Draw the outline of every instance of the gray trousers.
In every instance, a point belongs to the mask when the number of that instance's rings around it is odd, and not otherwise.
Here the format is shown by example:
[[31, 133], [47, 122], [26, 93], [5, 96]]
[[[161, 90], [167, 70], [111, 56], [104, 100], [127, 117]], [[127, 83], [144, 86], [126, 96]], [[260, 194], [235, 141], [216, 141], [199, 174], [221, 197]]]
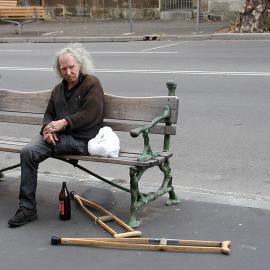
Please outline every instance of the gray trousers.
[[59, 140], [55, 146], [47, 143], [43, 140], [43, 136], [39, 135], [23, 148], [20, 155], [21, 163], [21, 180], [19, 198], [19, 203], [20, 207], [24, 207], [30, 209], [36, 210], [36, 202], [35, 195], [37, 187], [37, 176], [39, 163], [40, 163], [50, 157], [55, 156], [66, 154], [88, 155], [87, 142], [82, 140], [76, 139], [70, 135], [66, 134], [61, 134], [57, 136]]

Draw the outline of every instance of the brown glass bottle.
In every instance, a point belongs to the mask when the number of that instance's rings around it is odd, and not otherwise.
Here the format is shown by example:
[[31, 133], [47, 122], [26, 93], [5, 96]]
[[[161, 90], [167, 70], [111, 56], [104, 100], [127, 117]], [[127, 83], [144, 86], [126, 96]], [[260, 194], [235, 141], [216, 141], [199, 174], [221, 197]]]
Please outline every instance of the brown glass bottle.
[[66, 183], [67, 182], [62, 182], [62, 188], [59, 194], [59, 216], [60, 220], [69, 220], [71, 217], [71, 205], [70, 200], [71, 202], [70, 195], [70, 194], [67, 188]]

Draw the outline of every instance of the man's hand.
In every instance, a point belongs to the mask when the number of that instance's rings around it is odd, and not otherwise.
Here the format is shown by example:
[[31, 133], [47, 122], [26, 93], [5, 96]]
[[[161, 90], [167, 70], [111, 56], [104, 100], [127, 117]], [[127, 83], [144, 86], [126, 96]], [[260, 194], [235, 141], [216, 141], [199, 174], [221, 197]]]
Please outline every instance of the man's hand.
[[58, 140], [57, 136], [54, 132], [52, 133], [43, 133], [43, 135], [44, 141], [45, 141], [50, 144], [56, 145], [56, 143]]
[[66, 125], [66, 120], [64, 119], [56, 121], [54, 121], [50, 122], [43, 130], [43, 134], [47, 134], [61, 131], [65, 129]]

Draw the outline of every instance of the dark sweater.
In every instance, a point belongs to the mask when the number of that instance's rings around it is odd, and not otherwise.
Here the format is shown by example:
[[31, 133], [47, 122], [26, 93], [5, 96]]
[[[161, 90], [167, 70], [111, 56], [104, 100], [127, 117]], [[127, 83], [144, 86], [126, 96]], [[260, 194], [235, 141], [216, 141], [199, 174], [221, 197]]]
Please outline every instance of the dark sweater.
[[68, 128], [62, 131], [61, 133], [67, 133], [72, 135], [73, 137], [87, 140], [94, 138], [103, 124], [104, 96], [102, 87], [98, 79], [92, 75], [86, 75], [76, 90], [71, 89], [70, 91], [75, 91], [73, 95], [67, 100], [65, 96], [64, 83], [62, 82], [56, 86], [53, 90], [44, 115], [43, 126], [45, 126], [52, 121], [59, 120], [65, 118], [69, 122]]

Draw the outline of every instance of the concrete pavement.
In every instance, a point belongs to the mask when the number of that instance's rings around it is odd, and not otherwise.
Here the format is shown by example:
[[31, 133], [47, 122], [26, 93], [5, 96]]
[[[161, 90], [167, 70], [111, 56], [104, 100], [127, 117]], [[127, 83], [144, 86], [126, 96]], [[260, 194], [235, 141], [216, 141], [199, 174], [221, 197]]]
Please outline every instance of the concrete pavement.
[[[68, 221], [60, 221], [57, 212], [58, 195], [61, 187], [61, 181], [50, 176], [40, 176], [37, 195], [38, 201], [38, 220], [19, 228], [8, 228], [7, 221], [17, 208], [17, 193], [19, 186], [18, 177], [12, 177], [7, 175], [0, 183], [0, 250], [1, 269], [9, 270], [13, 269], [30, 270], [38, 269], [42, 270], [101, 269], [120, 270], [133, 269], [144, 269], [155, 270], [160, 269], [179, 270], [199, 269], [203, 270], [216, 269], [223, 270], [228, 269], [251, 270], [256, 269], [269, 270], [268, 254], [270, 211], [265, 210], [186, 200], [182, 200], [178, 206], [165, 207], [165, 197], [153, 202], [139, 212], [139, 216], [142, 220], [142, 224], [138, 229], [143, 232], [143, 237], [152, 238], [211, 240], [219, 241], [228, 240], [232, 242], [230, 256], [219, 253], [166, 252], [74, 246], [51, 246], [50, 241], [51, 236], [70, 237], [112, 237], [107, 232], [103, 230], [85, 215], [73, 201], [72, 204], [72, 218]], [[76, 179], [69, 178], [67, 181], [69, 189], [89, 200], [96, 202], [107, 209], [120, 218], [127, 222], [129, 199], [129, 194], [117, 190], [105, 184], [90, 181], [80, 182]], [[121, 232], [120, 228], [115, 228], [116, 232]]]
[[14, 25], [10, 24], [1, 23], [0, 32], [0, 42], [101, 42], [124, 41], [162, 40], [195, 40], [218, 39], [270, 39], [270, 33], [246, 34], [229, 33], [225, 30], [228, 26], [229, 22], [205, 21], [200, 23], [198, 33], [195, 20], [181, 20], [167, 21], [155, 20], [133, 21], [132, 33], [130, 32], [131, 28], [130, 22], [126, 20], [95, 20], [90, 18], [78, 17], [61, 17], [54, 20], [48, 21], [39, 21], [26, 24], [23, 27], [23, 31], [21, 35], [17, 34], [18, 27]]

